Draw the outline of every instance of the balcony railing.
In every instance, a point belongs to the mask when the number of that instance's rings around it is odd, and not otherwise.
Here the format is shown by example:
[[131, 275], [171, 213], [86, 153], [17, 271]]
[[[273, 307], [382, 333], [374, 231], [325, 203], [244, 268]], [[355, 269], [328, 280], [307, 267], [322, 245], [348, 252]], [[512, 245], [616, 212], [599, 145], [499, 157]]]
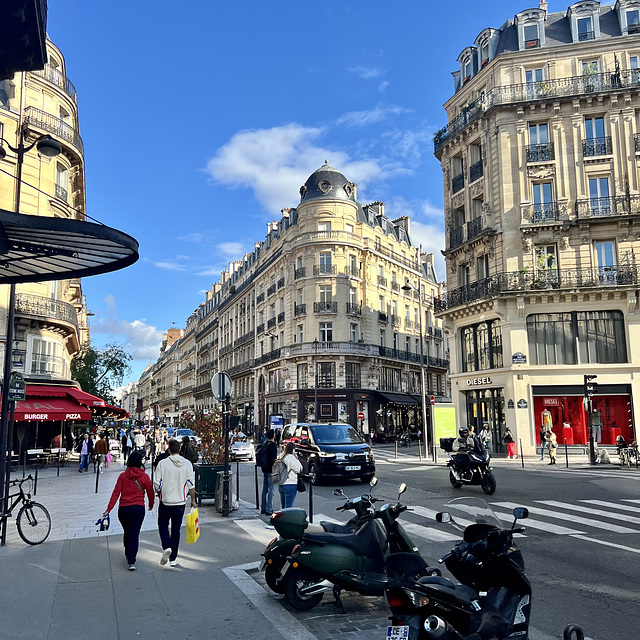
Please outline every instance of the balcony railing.
[[337, 266], [330, 264], [321, 264], [319, 265], [314, 265], [314, 275], [337, 275]]
[[396, 261], [411, 269], [416, 270], [421, 270], [418, 263], [380, 245], [376, 242], [374, 249], [375, 251]]
[[500, 295], [517, 294], [530, 290], [568, 289], [600, 287], [604, 285], [635, 286], [640, 282], [640, 267], [632, 266], [615, 266], [602, 268], [533, 270], [524, 269], [513, 272], [501, 272], [487, 278], [447, 292], [445, 296], [435, 299], [434, 309], [437, 313], [453, 308], [466, 305], [475, 301]]
[[336, 300], [331, 302], [314, 302], [314, 313], [322, 313], [337, 314], [337, 304]]
[[264, 333], [265, 327], [264, 323], [262, 323], [258, 325], [256, 329], [256, 333], [259, 334]]
[[267, 324], [267, 328], [270, 329], [275, 327], [276, 325], [276, 319], [275, 317], [273, 318], [268, 319]]
[[640, 195], [621, 195], [601, 198], [594, 198], [579, 200], [576, 203], [576, 214], [578, 218], [600, 217], [626, 215], [640, 214]]
[[595, 32], [593, 31], [584, 31], [586, 32], [579, 33], [578, 36], [578, 41], [582, 42], [583, 41], [594, 40], [595, 38]]
[[19, 293], [15, 297], [15, 310], [17, 314], [32, 316], [40, 318], [61, 320], [78, 328], [77, 314], [74, 307], [69, 303], [47, 297], [29, 294]]
[[582, 141], [583, 155], [585, 157], [591, 157], [612, 154], [612, 141], [610, 136], [604, 137], [587, 139]]
[[279, 324], [285, 321], [285, 314], [284, 312], [280, 312], [277, 317], [277, 320], [278, 324]]
[[345, 274], [346, 276], [355, 277], [360, 277], [360, 271], [358, 267], [352, 266], [348, 266], [346, 267], [345, 268]]
[[83, 142], [78, 131], [66, 123], [61, 119], [34, 107], [26, 107], [24, 121], [25, 125], [30, 125], [53, 134], [69, 143], [73, 146], [83, 155]]
[[464, 173], [462, 172], [452, 178], [452, 193], [456, 193], [464, 188]]
[[635, 151], [636, 153], [640, 153], [640, 134], [634, 134], [634, 141]]
[[387, 278], [383, 276], [379, 275], [378, 275], [377, 279], [378, 285], [387, 287]]
[[394, 291], [399, 291], [400, 287], [398, 282], [394, 280], [392, 280], [391, 285], [391, 289]]
[[300, 267], [295, 269], [294, 274], [294, 279], [297, 279], [302, 278], [306, 276], [306, 267]]
[[387, 323], [388, 321], [388, 314], [383, 312], [378, 312], [378, 321], [380, 322]]
[[284, 287], [285, 285], [285, 278], [283, 277], [277, 281], [277, 288], [280, 289]]
[[306, 315], [306, 304], [298, 304], [294, 306], [294, 316], [296, 317]]
[[44, 69], [32, 71], [31, 73], [36, 75], [42, 77], [49, 82], [60, 88], [76, 102], [76, 90], [73, 84], [59, 69], [55, 68], [48, 64], [46, 64]]
[[60, 199], [66, 202], [68, 202], [68, 194], [67, 189], [66, 189], [60, 185], [56, 184], [55, 185], [54, 194], [56, 198]]
[[261, 293], [256, 296], [256, 304], [260, 304], [260, 303], [264, 302], [265, 298], [265, 294], [263, 293]]
[[391, 317], [391, 321], [394, 326], [398, 326], [399, 327], [401, 325], [401, 321], [400, 316], [396, 315], [397, 314], [392, 314]]
[[362, 305], [358, 303], [348, 303], [350, 302], [346, 303], [346, 311], [348, 315], [361, 316], [362, 312]]
[[277, 348], [255, 359], [255, 365], [256, 367], [260, 365], [274, 360], [280, 358], [281, 349]]
[[437, 152], [448, 140], [468, 126], [484, 113], [497, 106], [532, 101], [576, 96], [595, 93], [616, 91], [640, 86], [640, 69], [631, 69], [548, 80], [495, 87], [470, 104], [434, 136], [434, 151]]
[[69, 364], [64, 358], [57, 356], [52, 356], [37, 354], [33, 354], [31, 361], [31, 366], [28, 373], [33, 376], [42, 376], [50, 378], [55, 378], [66, 379], [70, 378]]
[[526, 146], [526, 160], [531, 163], [536, 162], [542, 162], [553, 161], [555, 157], [554, 147], [553, 143], [545, 143]]
[[483, 176], [483, 163], [481, 159], [473, 164], [469, 168], [469, 179], [470, 183], [474, 182]]
[[537, 203], [530, 205], [529, 212], [530, 219], [534, 222], [541, 222], [557, 220], [559, 211], [557, 201], [551, 201], [553, 202]]
[[453, 248], [460, 245], [464, 242], [464, 227], [460, 227], [452, 228], [449, 232], [449, 247]]
[[466, 223], [467, 235], [467, 239], [473, 238], [479, 235], [483, 230], [483, 220], [482, 216], [479, 216]]
[[405, 318], [405, 327], [408, 329], [413, 329], [414, 324], [413, 321], [407, 318]]
[[275, 294], [276, 292], [276, 285], [274, 284], [267, 288], [267, 296], [271, 296]]

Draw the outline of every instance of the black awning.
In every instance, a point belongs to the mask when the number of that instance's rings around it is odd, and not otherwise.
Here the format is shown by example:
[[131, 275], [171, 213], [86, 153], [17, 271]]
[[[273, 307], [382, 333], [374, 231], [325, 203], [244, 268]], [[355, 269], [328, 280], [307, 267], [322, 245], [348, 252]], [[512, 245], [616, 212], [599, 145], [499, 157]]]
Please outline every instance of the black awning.
[[138, 258], [138, 242], [131, 236], [105, 225], [76, 220], [19, 214], [0, 209], [0, 284], [13, 284], [83, 277], [119, 270], [134, 263]]
[[394, 404], [405, 405], [416, 405], [420, 402], [413, 396], [409, 394], [399, 393], [387, 393], [377, 392], [377, 395], [382, 398], [384, 402], [389, 402]]

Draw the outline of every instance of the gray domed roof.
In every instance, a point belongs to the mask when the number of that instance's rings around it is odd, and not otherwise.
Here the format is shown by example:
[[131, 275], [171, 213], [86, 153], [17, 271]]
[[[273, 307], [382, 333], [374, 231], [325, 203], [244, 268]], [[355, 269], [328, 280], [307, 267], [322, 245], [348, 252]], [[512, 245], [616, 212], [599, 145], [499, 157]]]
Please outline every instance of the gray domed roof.
[[325, 164], [314, 172], [300, 189], [301, 202], [319, 198], [330, 199], [341, 199], [355, 201], [351, 184], [344, 175], [331, 166], [325, 160]]

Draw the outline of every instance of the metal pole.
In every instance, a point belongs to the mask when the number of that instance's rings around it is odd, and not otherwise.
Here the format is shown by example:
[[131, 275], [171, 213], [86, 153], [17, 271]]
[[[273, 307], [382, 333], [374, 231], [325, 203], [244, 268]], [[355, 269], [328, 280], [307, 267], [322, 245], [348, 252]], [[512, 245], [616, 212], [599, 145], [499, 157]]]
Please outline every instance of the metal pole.
[[315, 355], [314, 362], [315, 360], [314, 369], [314, 379], [315, 377], [314, 386], [314, 421], [317, 422], [319, 421], [318, 406], [318, 396], [317, 392], [318, 386], [318, 342], [317, 337], [314, 341]]
[[308, 514], [309, 522], [313, 524], [313, 483], [312, 483], [309, 478], [309, 491], [308, 508], [309, 512]]
[[230, 507], [229, 495], [230, 489], [229, 449], [229, 422], [230, 400], [230, 396], [227, 392], [223, 402], [223, 426], [225, 443], [224, 458], [223, 487], [223, 494], [222, 517], [229, 517]]
[[[255, 497], [256, 509], [260, 509], [260, 500], [258, 482], [258, 467], [256, 464], [254, 467], [255, 493]], [[264, 477], [263, 480], [264, 482]]]
[[523, 469], [525, 465], [524, 463], [524, 459], [522, 445], [522, 441], [521, 439], [519, 440], [520, 446], [520, 452], [521, 466]]
[[239, 502], [240, 497], [239, 494], [239, 462], [240, 461], [236, 460], [236, 498]]
[[565, 437], [564, 441], [565, 447], [565, 453], [566, 467], [567, 469], [569, 465], [568, 462], [568, 451], [567, 440]]
[[596, 462], [596, 458], [594, 442], [593, 417], [592, 404], [592, 400], [589, 396], [588, 401], [588, 414], [589, 436], [589, 450], [590, 464], [595, 466]]
[[[420, 314], [419, 323], [420, 345], [420, 352], [421, 362], [420, 366], [421, 378], [421, 391], [423, 432], [425, 452], [425, 459], [427, 456], [427, 438], [433, 447], [433, 438], [431, 433], [427, 434], [427, 429], [431, 432], [431, 427], [427, 422], [426, 399], [426, 394], [424, 368], [424, 355], [423, 332], [423, 324], [422, 285], [421, 280], [418, 281], [419, 305], [419, 310]], [[421, 444], [419, 440], [418, 444], [419, 452], [420, 450]], [[420, 453], [420, 460], [422, 459], [422, 455]]]

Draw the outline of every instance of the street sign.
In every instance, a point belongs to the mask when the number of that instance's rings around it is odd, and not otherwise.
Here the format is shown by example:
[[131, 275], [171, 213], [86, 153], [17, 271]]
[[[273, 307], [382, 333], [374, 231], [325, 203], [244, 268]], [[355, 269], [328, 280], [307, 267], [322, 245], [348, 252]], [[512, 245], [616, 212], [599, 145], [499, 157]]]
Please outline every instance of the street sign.
[[435, 405], [435, 396], [431, 395], [433, 396], [430, 396], [430, 403], [431, 405]]
[[362, 412], [360, 412], [357, 414], [357, 418], [361, 420], [364, 420], [365, 416], [366, 415]]
[[26, 398], [26, 383], [21, 372], [12, 372], [10, 377], [8, 395], [8, 401], [24, 401]]
[[219, 401], [223, 401], [227, 395], [232, 395], [232, 381], [228, 374], [223, 372], [218, 372], [213, 377], [211, 381], [211, 387], [214, 397]]

